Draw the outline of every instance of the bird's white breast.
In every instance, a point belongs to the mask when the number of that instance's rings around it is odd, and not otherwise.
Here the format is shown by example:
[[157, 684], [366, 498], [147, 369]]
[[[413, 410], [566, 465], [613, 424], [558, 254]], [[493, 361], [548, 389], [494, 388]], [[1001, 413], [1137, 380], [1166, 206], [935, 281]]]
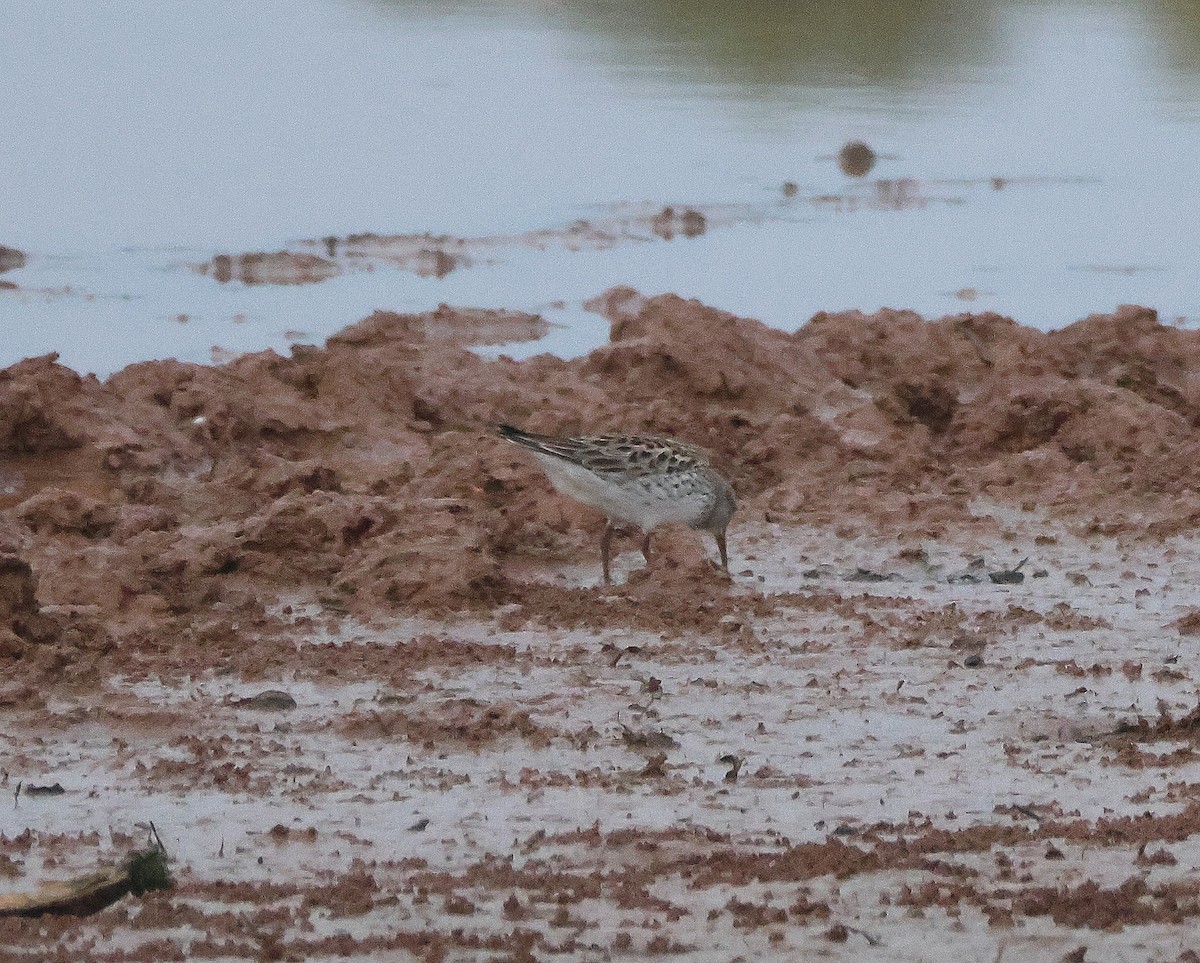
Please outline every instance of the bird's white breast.
[[695, 525], [708, 514], [714, 497], [710, 487], [693, 475], [653, 475], [623, 479], [613, 476], [602, 476], [574, 463], [542, 453], [534, 452], [551, 482], [558, 491], [606, 514], [609, 518], [638, 526], [647, 532], [664, 523], [677, 522]]

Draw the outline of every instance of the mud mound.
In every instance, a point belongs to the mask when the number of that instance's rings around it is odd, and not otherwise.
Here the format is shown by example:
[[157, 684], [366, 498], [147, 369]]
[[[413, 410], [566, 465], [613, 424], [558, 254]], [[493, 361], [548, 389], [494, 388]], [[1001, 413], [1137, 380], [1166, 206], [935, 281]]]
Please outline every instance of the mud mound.
[[8, 454], [39, 454], [75, 448], [81, 445], [91, 421], [87, 415], [97, 386], [94, 379], [84, 379], [71, 370], [57, 364], [57, 353], [23, 361], [0, 372], [0, 452]]
[[[281, 593], [315, 596], [362, 615], [490, 609], [535, 590], [517, 586], [509, 568], [595, 560], [600, 517], [553, 494], [540, 471], [493, 435], [502, 420], [544, 431], [627, 430], [677, 435], [709, 448], [740, 491], [741, 517], [873, 528], [903, 535], [946, 524], [989, 524], [968, 507], [978, 496], [1053, 509], [1092, 527], [1158, 537], [1200, 518], [1193, 482], [1200, 464], [1194, 426], [1200, 414], [1200, 335], [1161, 326], [1152, 311], [1131, 307], [1046, 335], [995, 315], [959, 315], [930, 323], [908, 312], [821, 314], [793, 335], [670, 295], [652, 298], [618, 287], [593, 302], [612, 322], [611, 343], [581, 359], [484, 360], [466, 345], [501, 332], [539, 330], [536, 316], [443, 308], [419, 316], [378, 312], [317, 347], [296, 348], [289, 358], [267, 351], [212, 368], [167, 361], [133, 365], [102, 383], [59, 366], [54, 356], [31, 359], [0, 372], [0, 450], [10, 455], [10, 491], [0, 503], [0, 533], [36, 580], [36, 604], [88, 612], [106, 637], [159, 646], [165, 625], [179, 638], [217, 638], [240, 618], [261, 626], [267, 601]], [[725, 593], [690, 537], [670, 540], [660, 566], [620, 590], [650, 608], [665, 595]], [[558, 590], [569, 623], [575, 590]]]
[[46, 640], [52, 633], [53, 629], [48, 620], [42, 615], [36, 597], [36, 580], [29, 564], [13, 554], [2, 554], [0, 558], [0, 627], [0, 647], [19, 651], [23, 649], [21, 642], [36, 642]]

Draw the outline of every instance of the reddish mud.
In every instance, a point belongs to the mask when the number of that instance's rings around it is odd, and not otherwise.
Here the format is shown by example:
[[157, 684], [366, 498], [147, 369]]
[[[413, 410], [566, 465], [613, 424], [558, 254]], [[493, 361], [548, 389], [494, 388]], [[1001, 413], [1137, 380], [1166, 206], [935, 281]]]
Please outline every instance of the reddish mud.
[[[172, 630], [193, 636], [214, 618], [263, 618], [263, 600], [279, 593], [314, 593], [360, 615], [486, 610], [532, 591], [512, 570], [592, 559], [600, 518], [553, 495], [539, 472], [494, 436], [493, 425], [506, 420], [543, 431], [646, 430], [685, 438], [710, 448], [740, 493], [739, 521], [795, 522], [916, 539], [946, 528], [994, 525], [969, 507], [980, 497], [1061, 518], [1079, 530], [1147, 537], [1187, 532], [1200, 514], [1198, 421], [1200, 417], [1200, 334], [1164, 327], [1148, 309], [1128, 308], [1047, 335], [994, 315], [961, 315], [930, 323], [909, 313], [819, 315], [794, 335], [671, 296], [650, 299], [618, 288], [593, 303], [612, 320], [612, 344], [578, 360], [487, 361], [466, 349], [475, 329], [486, 342], [540, 324], [532, 315], [447, 309], [416, 317], [379, 313], [330, 339], [326, 348], [297, 348], [288, 359], [266, 351], [215, 368], [161, 361], [133, 365], [102, 383], [39, 357], [0, 372], [0, 449], [6, 457], [0, 533], [10, 554], [32, 568], [40, 604], [62, 622], [88, 622], [94, 647]], [[681, 534], [661, 540], [669, 552], [659, 573], [625, 590], [643, 599], [725, 591], [710, 577], [695, 578], [697, 541]]]
[[218, 255], [191, 268], [224, 283], [237, 280], [247, 284], [314, 284], [344, 272], [369, 271], [384, 266], [429, 278], [442, 278], [459, 269], [503, 263], [527, 251], [605, 251], [624, 245], [695, 239], [715, 230], [764, 223], [784, 217], [797, 205], [809, 205], [829, 213], [868, 210], [904, 211], [939, 204], [963, 204], [962, 190], [994, 189], [996, 180], [927, 182], [912, 178], [864, 180], [839, 193], [802, 196], [794, 181], [783, 185], [782, 198], [737, 204], [655, 205], [644, 203], [611, 204], [591, 218], [525, 232], [466, 237], [425, 233], [383, 234], [364, 232], [342, 236], [332, 235], [300, 242], [291, 250]]
[[[1197, 573], [1200, 334], [1162, 326], [1151, 310], [1129, 307], [1047, 335], [990, 313], [927, 321], [907, 312], [820, 314], [793, 335], [680, 298], [613, 289], [592, 304], [612, 321], [611, 343], [581, 359], [485, 360], [468, 347], [545, 330], [531, 314], [446, 308], [423, 315], [375, 314], [316, 347], [244, 356], [219, 368], [149, 361], [100, 381], [37, 357], [0, 372], [0, 695], [7, 758], [0, 782], [20, 805], [0, 823], [0, 876], [6, 884], [70, 872], [133, 839], [141, 812], [168, 803], [181, 888], [73, 931], [69, 922], [4, 921], [0, 945], [42, 949], [68, 937], [75, 958], [189, 958], [279, 959], [401, 950], [430, 959], [530, 959], [651, 953], [701, 959], [711, 944], [751, 957], [777, 949], [880, 961], [899, 944], [953, 932], [946, 959], [995, 958], [1029, 920], [1049, 942], [1008, 951], [1013, 959], [1057, 959], [1103, 933], [1114, 953], [1160, 938], [1160, 959], [1180, 959], [1200, 912], [1196, 881], [1199, 782], [1189, 586]], [[615, 430], [671, 434], [707, 447], [739, 492], [727, 579], [692, 532], [663, 531], [649, 569], [627, 541], [613, 589], [598, 586], [600, 517], [555, 495], [540, 472], [494, 434], [499, 421], [548, 432]], [[20, 797], [19, 781], [68, 787], [57, 801]]]
[[607, 250], [620, 244], [699, 237], [713, 224], [725, 226], [764, 219], [771, 211], [747, 206], [710, 207], [707, 214], [692, 208], [663, 207], [657, 210], [644, 205], [617, 207], [595, 220], [581, 220], [562, 226], [509, 235], [461, 237], [423, 233], [384, 235], [369, 232], [304, 241], [297, 250], [269, 253], [221, 254], [193, 268], [223, 283], [234, 280], [249, 284], [295, 284], [320, 282], [347, 270], [372, 270], [380, 264], [425, 277], [442, 278], [458, 269], [501, 261], [522, 250]]
[[200, 272], [211, 276], [220, 283], [238, 281], [248, 285], [274, 284], [279, 285], [291, 285], [321, 282], [339, 274], [341, 269], [335, 262], [310, 254], [285, 251], [273, 252], [257, 252], [233, 255], [217, 254], [209, 262], [196, 266]]

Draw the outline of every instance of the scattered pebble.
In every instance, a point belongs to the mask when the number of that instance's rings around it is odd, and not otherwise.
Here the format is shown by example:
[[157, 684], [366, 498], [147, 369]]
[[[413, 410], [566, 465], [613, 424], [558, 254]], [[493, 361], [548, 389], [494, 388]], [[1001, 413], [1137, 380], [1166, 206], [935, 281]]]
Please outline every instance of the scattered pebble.
[[38, 797], [57, 796], [65, 793], [65, 788], [57, 782], [52, 785], [26, 785], [23, 789], [23, 795], [31, 797]]
[[232, 704], [237, 707], [265, 711], [286, 711], [297, 708], [296, 700], [288, 693], [278, 690], [267, 690], [251, 697], [235, 700]]
[[875, 151], [864, 142], [855, 140], [845, 144], [838, 153], [837, 159], [839, 167], [846, 175], [854, 177], [862, 177], [869, 173], [875, 165], [877, 158]]

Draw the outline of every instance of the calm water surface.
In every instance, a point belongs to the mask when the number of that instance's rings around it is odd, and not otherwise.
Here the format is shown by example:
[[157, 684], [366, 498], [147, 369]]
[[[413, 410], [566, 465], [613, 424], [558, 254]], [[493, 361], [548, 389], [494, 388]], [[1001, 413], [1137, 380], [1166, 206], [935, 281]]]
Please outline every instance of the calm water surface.
[[[562, 326], [543, 347], [571, 354], [604, 340], [607, 324], [581, 310], [581, 302], [614, 283], [682, 294], [792, 330], [821, 309], [910, 307], [930, 315], [989, 308], [1046, 328], [1127, 302], [1146, 303], [1184, 324], [1200, 323], [1200, 293], [1194, 280], [1200, 231], [1196, 157], [1200, 157], [1200, 8], [1186, 0], [1115, 0], [1095, 3], [841, 0], [788, 4], [743, 0], [412, 2], [401, 0], [296, 0], [248, 4], [226, 0], [6, 0], [0, 49], [0, 242], [29, 251], [29, 265], [3, 275], [23, 290], [0, 292], [1, 364], [54, 349], [79, 369], [107, 373], [130, 361], [160, 356], [209, 361], [213, 347], [246, 350], [321, 339], [376, 308], [425, 309], [440, 302], [543, 310]], [[602, 216], [610, 204], [747, 204], [764, 216], [692, 239], [590, 252], [532, 251], [433, 280], [385, 269], [298, 288], [223, 286], [184, 267], [220, 251], [276, 250], [299, 239], [361, 231], [508, 234]], [[870, 178], [913, 178], [932, 202], [898, 211], [853, 205], [780, 204], [780, 184], [793, 180], [804, 196], [872, 191], [850, 183], [829, 157], [854, 137], [885, 154]]]

